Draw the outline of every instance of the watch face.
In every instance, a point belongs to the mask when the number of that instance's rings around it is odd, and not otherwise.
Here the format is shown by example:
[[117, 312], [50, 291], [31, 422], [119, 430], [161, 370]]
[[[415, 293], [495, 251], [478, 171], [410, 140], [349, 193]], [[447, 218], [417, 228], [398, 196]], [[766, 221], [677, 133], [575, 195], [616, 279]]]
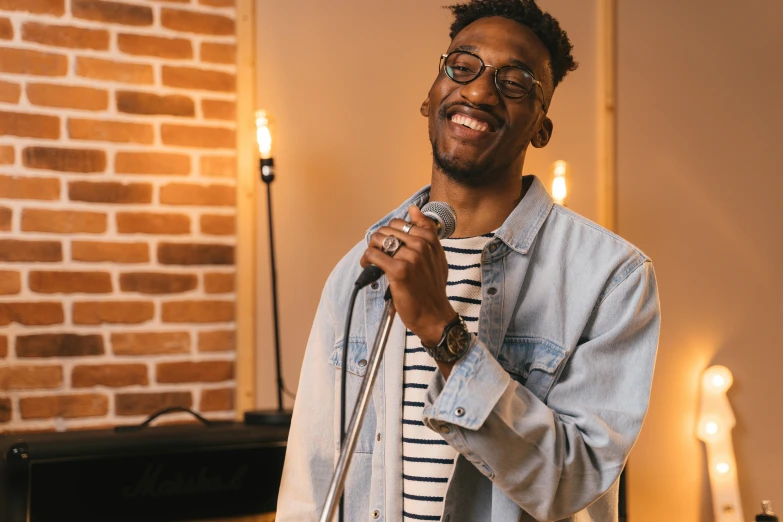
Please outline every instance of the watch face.
[[465, 327], [464, 323], [455, 326], [448, 332], [446, 345], [447, 345], [448, 350], [452, 355], [459, 356], [463, 355], [468, 348], [471, 340], [470, 334]]

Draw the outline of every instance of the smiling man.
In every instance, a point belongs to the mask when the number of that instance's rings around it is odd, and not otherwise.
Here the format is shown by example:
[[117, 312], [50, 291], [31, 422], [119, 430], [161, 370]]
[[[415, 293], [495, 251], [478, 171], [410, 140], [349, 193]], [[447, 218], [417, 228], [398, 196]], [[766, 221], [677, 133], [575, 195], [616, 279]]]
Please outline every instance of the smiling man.
[[[431, 183], [370, 229], [365, 238], [339, 263], [326, 283], [305, 355], [290, 436], [278, 508], [278, 522], [318, 520], [339, 451], [340, 415], [340, 370], [343, 349], [347, 349], [348, 405], [354, 404], [382, 313], [384, 289], [389, 285], [398, 315], [351, 464], [345, 490], [345, 520], [492, 522], [557, 520], [609, 522], [617, 520], [618, 480], [647, 410], [660, 321], [657, 289], [650, 259], [629, 243], [555, 203], [537, 178], [521, 175], [527, 150], [547, 146], [554, 128], [546, 113], [558, 83], [575, 67], [567, 34], [531, 0], [476, 0], [452, 7], [451, 45], [440, 58], [440, 70], [420, 110], [428, 119], [433, 155]], [[342, 333], [353, 282], [368, 263], [382, 268], [386, 276], [365, 291], [347, 340]], [[459, 222], [453, 238], [438, 240], [433, 224], [418, 209], [428, 201], [445, 201], [455, 209]]]

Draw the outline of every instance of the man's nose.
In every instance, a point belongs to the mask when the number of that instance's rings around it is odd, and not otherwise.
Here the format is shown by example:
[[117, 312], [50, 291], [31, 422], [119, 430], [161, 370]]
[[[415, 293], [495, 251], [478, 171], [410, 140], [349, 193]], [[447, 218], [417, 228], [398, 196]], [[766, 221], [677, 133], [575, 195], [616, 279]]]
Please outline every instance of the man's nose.
[[495, 69], [486, 67], [478, 77], [462, 87], [461, 94], [464, 98], [476, 106], [485, 105], [494, 106], [499, 103], [499, 96], [495, 83]]

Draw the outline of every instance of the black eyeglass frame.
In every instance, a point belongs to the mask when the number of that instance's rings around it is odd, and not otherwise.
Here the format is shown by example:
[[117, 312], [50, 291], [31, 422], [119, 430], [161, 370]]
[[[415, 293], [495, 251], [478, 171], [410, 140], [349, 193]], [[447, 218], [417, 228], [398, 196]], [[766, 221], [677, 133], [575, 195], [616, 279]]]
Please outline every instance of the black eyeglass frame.
[[[441, 55], [439, 66], [439, 71], [443, 70], [447, 77], [456, 83], [466, 85], [479, 78], [486, 68], [491, 68], [495, 70], [494, 81], [495, 86], [499, 93], [508, 98], [519, 100], [527, 98], [537, 85], [540, 87], [542, 96], [541, 102], [543, 112], [547, 113], [548, 107], [544, 99], [543, 83], [536, 79], [530, 71], [521, 67], [510, 65], [504, 66], [499, 68], [493, 65], [486, 64], [480, 56], [468, 51], [458, 49]], [[474, 77], [467, 81], [460, 81], [453, 78], [449, 73], [445, 71], [445, 63], [447, 58], [451, 55], [457, 53], [470, 55], [478, 60], [481, 65], [481, 67]], [[533, 86], [524, 94], [520, 96], [514, 96], [506, 94], [500, 87], [498, 80], [498, 75], [500, 71], [508, 68], [515, 69], [519, 69], [532, 78]]]

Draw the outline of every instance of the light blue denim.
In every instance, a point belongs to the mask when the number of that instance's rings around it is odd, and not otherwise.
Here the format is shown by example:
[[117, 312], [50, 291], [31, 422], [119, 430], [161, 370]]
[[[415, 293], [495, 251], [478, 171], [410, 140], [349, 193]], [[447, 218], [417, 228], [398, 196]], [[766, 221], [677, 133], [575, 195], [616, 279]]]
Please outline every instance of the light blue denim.
[[[539, 179], [526, 176], [529, 190], [482, 253], [482, 299], [479, 333], [467, 355], [456, 364], [448, 381], [437, 371], [429, 386], [423, 421], [460, 453], [445, 497], [444, 522], [574, 521], [612, 522], [618, 519], [618, 478], [640, 430], [647, 410], [661, 318], [655, 278], [650, 260], [631, 244], [575, 213], [555, 204]], [[421, 205], [429, 199], [427, 186], [369, 230], [366, 237], [340, 261], [325, 285], [304, 357], [279, 498], [277, 522], [318, 521], [338, 454], [339, 374], [346, 309], [352, 287], [361, 270], [359, 261], [371, 233], [395, 217], [405, 218], [410, 204]], [[346, 483], [346, 521], [402, 521], [402, 491], [401, 432], [404, 325], [396, 318]], [[348, 346], [348, 405], [354, 404], [381, 317], [386, 278], [375, 288], [367, 287], [357, 301]]]

